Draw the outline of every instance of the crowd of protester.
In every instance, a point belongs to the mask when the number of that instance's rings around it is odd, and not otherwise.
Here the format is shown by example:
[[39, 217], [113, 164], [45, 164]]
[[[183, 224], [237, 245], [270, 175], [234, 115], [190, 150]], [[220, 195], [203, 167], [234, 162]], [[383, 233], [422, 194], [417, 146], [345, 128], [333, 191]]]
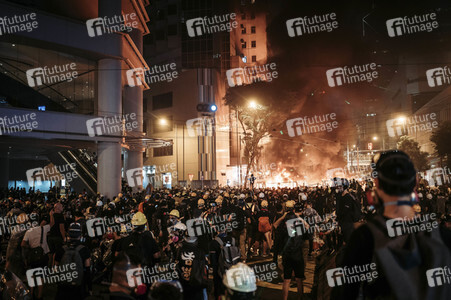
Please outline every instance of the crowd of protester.
[[[298, 289], [298, 296], [302, 297], [306, 261], [318, 255], [336, 256], [337, 265], [371, 262], [374, 244], [371, 230], [364, 226], [377, 216], [402, 217], [404, 207], [408, 208], [407, 214], [436, 214], [442, 228], [449, 227], [451, 214], [450, 189], [449, 185], [429, 186], [425, 180], [410, 180], [417, 175], [407, 157], [390, 161], [390, 170], [381, 165], [378, 171], [385, 175], [371, 180], [360, 181], [335, 178], [330, 185], [292, 188], [243, 188], [223, 187], [198, 190], [182, 187], [167, 189], [148, 189], [134, 194], [127, 185], [113, 200], [100, 195], [78, 194], [74, 192], [63, 195], [55, 188], [44, 194], [38, 190], [12, 189], [0, 191], [0, 213], [3, 223], [1, 229], [2, 259], [4, 267], [2, 293], [22, 293], [22, 299], [49, 299], [46, 285], [31, 287], [27, 285], [26, 270], [43, 267], [51, 269], [68, 262], [75, 262], [81, 276], [72, 282], [58, 284], [52, 295], [56, 299], [231, 299], [256, 299], [257, 286], [254, 280], [245, 280], [239, 284], [230, 281], [232, 277], [226, 275], [237, 270], [253, 273], [248, 264], [257, 259], [276, 262], [283, 279], [280, 298], [287, 299], [292, 278], [294, 278]], [[152, 268], [174, 262], [177, 275], [175, 279], [130, 285], [127, 271], [140, 267]], [[363, 293], [395, 293], [380, 282], [364, 289], [357, 284], [334, 291], [336, 298], [354, 299]], [[100, 235], [87, 223], [94, 218], [102, 218], [106, 228]], [[192, 220], [199, 221], [211, 230], [191, 235]], [[290, 234], [290, 220], [297, 220], [303, 223], [303, 234]], [[444, 244], [451, 250], [450, 234], [441, 232]], [[219, 224], [232, 226], [211, 226]]]

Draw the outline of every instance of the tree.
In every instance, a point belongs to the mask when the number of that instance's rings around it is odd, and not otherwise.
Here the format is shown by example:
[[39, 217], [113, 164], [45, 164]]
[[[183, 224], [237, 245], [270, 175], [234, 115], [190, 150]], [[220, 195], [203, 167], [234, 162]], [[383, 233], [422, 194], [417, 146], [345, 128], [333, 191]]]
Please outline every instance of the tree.
[[407, 136], [401, 136], [397, 144], [398, 149], [403, 151], [409, 155], [415, 166], [418, 171], [424, 171], [429, 168], [427, 158], [429, 154], [426, 152], [420, 150], [419, 142], [414, 141], [411, 137]]
[[451, 144], [449, 141], [451, 134], [451, 120], [446, 122], [442, 123], [440, 127], [433, 133], [430, 139], [434, 144], [434, 149], [437, 153], [440, 158], [445, 161], [447, 166], [450, 166], [451, 160]]
[[[244, 162], [247, 166], [245, 177], [244, 185], [246, 188], [250, 170], [255, 170], [261, 155], [263, 147], [259, 144], [263, 138], [269, 135], [269, 131], [276, 126], [275, 124], [281, 122], [281, 118], [275, 118], [278, 110], [272, 106], [273, 100], [271, 94], [268, 90], [268, 83], [261, 82], [259, 83], [254, 83], [250, 85], [232, 88], [228, 90], [224, 98], [226, 104], [233, 110], [237, 112], [238, 122], [240, 124], [242, 135], [241, 142], [244, 144], [243, 153]], [[254, 100], [254, 107], [250, 108], [249, 105]]]

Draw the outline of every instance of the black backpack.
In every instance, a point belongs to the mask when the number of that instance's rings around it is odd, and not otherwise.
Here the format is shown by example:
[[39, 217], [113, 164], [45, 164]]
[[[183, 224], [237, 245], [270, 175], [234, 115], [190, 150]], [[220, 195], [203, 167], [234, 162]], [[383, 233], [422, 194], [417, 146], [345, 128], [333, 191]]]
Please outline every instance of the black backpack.
[[[428, 285], [427, 271], [432, 269], [448, 267], [451, 266], [451, 250], [443, 243], [439, 228], [433, 228], [431, 232], [422, 232], [406, 234], [390, 238], [387, 233], [386, 220], [381, 216], [375, 216], [372, 221], [367, 223], [368, 228], [370, 229], [374, 238], [374, 247], [373, 261], [377, 266], [378, 277], [384, 277], [389, 285], [391, 295], [391, 299], [410, 299], [414, 300], [425, 299], [451, 299], [451, 285], [446, 283], [432, 287]], [[371, 291], [371, 284], [369, 284], [367, 291]]]
[[152, 262], [147, 262], [147, 255], [145, 255], [144, 250], [142, 246], [142, 233], [132, 232], [129, 237], [130, 238], [126, 239], [127, 243], [124, 245], [122, 250], [129, 256], [132, 261], [141, 263], [143, 265], [147, 265]]
[[240, 249], [236, 246], [234, 237], [230, 240], [232, 241], [224, 243], [220, 237], [216, 237], [215, 240], [219, 244], [221, 249], [220, 252], [218, 264], [218, 273], [221, 278], [229, 268], [238, 263], [241, 257]]
[[295, 236], [293, 237], [289, 237], [286, 241], [285, 245], [282, 251], [282, 256], [292, 261], [303, 261], [303, 254], [302, 249], [303, 243], [304, 241], [302, 236]]

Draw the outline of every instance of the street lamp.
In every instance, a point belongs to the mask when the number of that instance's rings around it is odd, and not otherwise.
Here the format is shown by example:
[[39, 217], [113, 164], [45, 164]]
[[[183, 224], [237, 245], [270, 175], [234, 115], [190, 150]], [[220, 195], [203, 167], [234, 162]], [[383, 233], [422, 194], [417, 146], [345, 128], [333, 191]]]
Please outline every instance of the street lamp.
[[254, 100], [251, 100], [248, 105], [250, 107], [248, 108], [255, 109], [259, 106], [258, 105]]
[[397, 118], [397, 121], [400, 123], [405, 123], [406, 121], [406, 117], [402, 116], [401, 116]]
[[375, 141], [377, 141], [378, 137], [377, 139], [377, 136], [374, 136], [373, 139]]
[[163, 118], [159, 120], [159, 124], [162, 126], [168, 125], [166, 124], [168, 123], [167, 120], [165, 118]]

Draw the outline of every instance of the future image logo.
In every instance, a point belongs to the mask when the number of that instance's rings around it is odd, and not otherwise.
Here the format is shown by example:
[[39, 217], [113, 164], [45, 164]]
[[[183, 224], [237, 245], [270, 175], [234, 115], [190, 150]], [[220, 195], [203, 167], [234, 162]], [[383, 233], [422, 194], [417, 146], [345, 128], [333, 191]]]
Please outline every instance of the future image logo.
[[427, 81], [429, 86], [432, 87], [443, 86], [441, 85], [447, 84], [447, 85], [451, 84], [451, 70], [446, 66], [444, 67], [441, 67], [427, 70], [426, 73]]
[[21, 32], [30, 32], [38, 27], [38, 23], [36, 19], [36, 13], [29, 13], [29, 14], [9, 16], [0, 17], [0, 36], [2, 35], [13, 34]]
[[333, 30], [338, 28], [338, 21], [336, 21], [336, 13], [329, 13], [322, 15], [306, 16], [287, 20], [286, 23], [287, 30], [290, 37], [294, 37], [303, 35], [308, 34], [312, 34], [320, 32], [330, 32]]
[[88, 34], [91, 38], [92, 37], [100, 36], [104, 34], [109, 34], [119, 32], [131, 32], [133, 28], [138, 28], [138, 22], [136, 13], [129, 14], [117, 15], [109, 17], [105, 16], [87, 20], [86, 23]]
[[434, 129], [438, 128], [438, 122], [436, 121], [437, 113], [430, 113], [428, 114], [416, 115], [406, 118], [402, 117], [393, 119], [386, 120], [386, 126], [388, 131], [388, 135], [391, 137], [414, 134], [418, 132], [422, 132], [427, 131], [431, 132]]
[[436, 217], [436, 213], [430, 213], [432, 214], [419, 215], [412, 218], [397, 218], [391, 219], [386, 221], [387, 231], [389, 236], [392, 237], [400, 236], [406, 234], [421, 232], [431, 232], [434, 228], [438, 228], [439, 224]]
[[150, 84], [160, 82], [171, 82], [178, 77], [178, 72], [176, 67], [176, 63], [169, 63], [164, 65], [154, 65], [147, 69], [143, 68], [136, 68], [126, 71], [128, 85], [132, 87], [139, 86], [143, 85], [143, 81], [150, 85]]
[[426, 177], [430, 186], [439, 186], [444, 184], [451, 183], [450, 178], [451, 173], [449, 168], [446, 166], [442, 168], [437, 168], [431, 169], [426, 171]]
[[225, 31], [230, 32], [238, 26], [235, 12], [230, 14], [222, 15], [217, 15], [210, 17], [200, 17], [186, 20], [186, 23], [188, 36], [192, 37], [196, 37], [201, 36], [207, 34], [211, 34]]
[[43, 85], [55, 84], [59, 82], [71, 82], [73, 79], [78, 78], [78, 73], [76, 70], [76, 63], [69, 63], [71, 64], [59, 65], [55, 65], [51, 67], [46, 66], [27, 70], [26, 74], [28, 85], [31, 87], [35, 87]]
[[176, 269], [177, 265], [174, 263], [169, 263], [165, 264], [161, 264], [150, 267], [147, 266], [131, 269], [126, 272], [127, 280], [130, 287], [137, 287], [141, 285], [146, 284], [151, 285], [153, 282], [178, 280], [179, 276]]
[[372, 82], [373, 80], [378, 78], [378, 73], [376, 70], [377, 66], [376, 63], [370, 63], [363, 65], [358, 65], [341, 67], [327, 70], [326, 73], [328, 84], [331, 87], [341, 86], [347, 84], [351, 84], [361, 82]]
[[451, 284], [451, 269], [447, 266], [443, 267], [441, 267], [427, 270], [426, 273], [427, 280], [430, 287], [434, 287], [441, 286], [445, 284]]
[[436, 20], [436, 13], [431, 13], [429, 14], [420, 15], [418, 16], [416, 15], [408, 17], [408, 16], [401, 17], [390, 19], [386, 21], [386, 25], [389, 37], [396, 37], [408, 34], [412, 34], [422, 32], [430, 32], [438, 28], [439, 24]]
[[354, 284], [360, 282], [371, 282], [377, 278], [378, 274], [375, 263], [369, 263], [371, 264], [359, 265], [355, 265], [351, 267], [338, 268], [330, 269], [326, 271], [327, 282], [330, 287], [341, 286], [345, 284]]
[[218, 215], [210, 216], [204, 219], [202, 218], [198, 218], [187, 220], [186, 224], [189, 237], [190, 236], [202, 236], [202, 235], [226, 231], [227, 232], [231, 232], [233, 229], [238, 227], [238, 223], [236, 219], [236, 213], [232, 213], [230, 214]]
[[249, 285], [255, 284], [256, 280], [256, 277], [253, 270], [242, 267], [235, 267], [237, 268], [233, 268], [233, 270], [226, 272], [227, 280], [228, 284], [232, 287], [251, 286]]
[[236, 68], [227, 70], [226, 74], [229, 86], [232, 87], [245, 85], [263, 81], [270, 82], [274, 79], [278, 78], [278, 74], [276, 66], [276, 63], [267, 63], [267, 64], [241, 68]]
[[130, 169], [126, 171], [126, 176], [128, 184], [131, 187], [135, 187], [142, 186], [143, 184], [143, 169], [141, 168], [133, 168], [135, 169]]
[[320, 115], [321, 116], [316, 115], [311, 117], [306, 117], [308, 116], [298, 118], [290, 119], [286, 121], [288, 135], [291, 137], [300, 136], [304, 134], [311, 134], [321, 132], [330, 132], [334, 129], [338, 128], [338, 121], [336, 121], [336, 116], [335, 112], [330, 114]]

